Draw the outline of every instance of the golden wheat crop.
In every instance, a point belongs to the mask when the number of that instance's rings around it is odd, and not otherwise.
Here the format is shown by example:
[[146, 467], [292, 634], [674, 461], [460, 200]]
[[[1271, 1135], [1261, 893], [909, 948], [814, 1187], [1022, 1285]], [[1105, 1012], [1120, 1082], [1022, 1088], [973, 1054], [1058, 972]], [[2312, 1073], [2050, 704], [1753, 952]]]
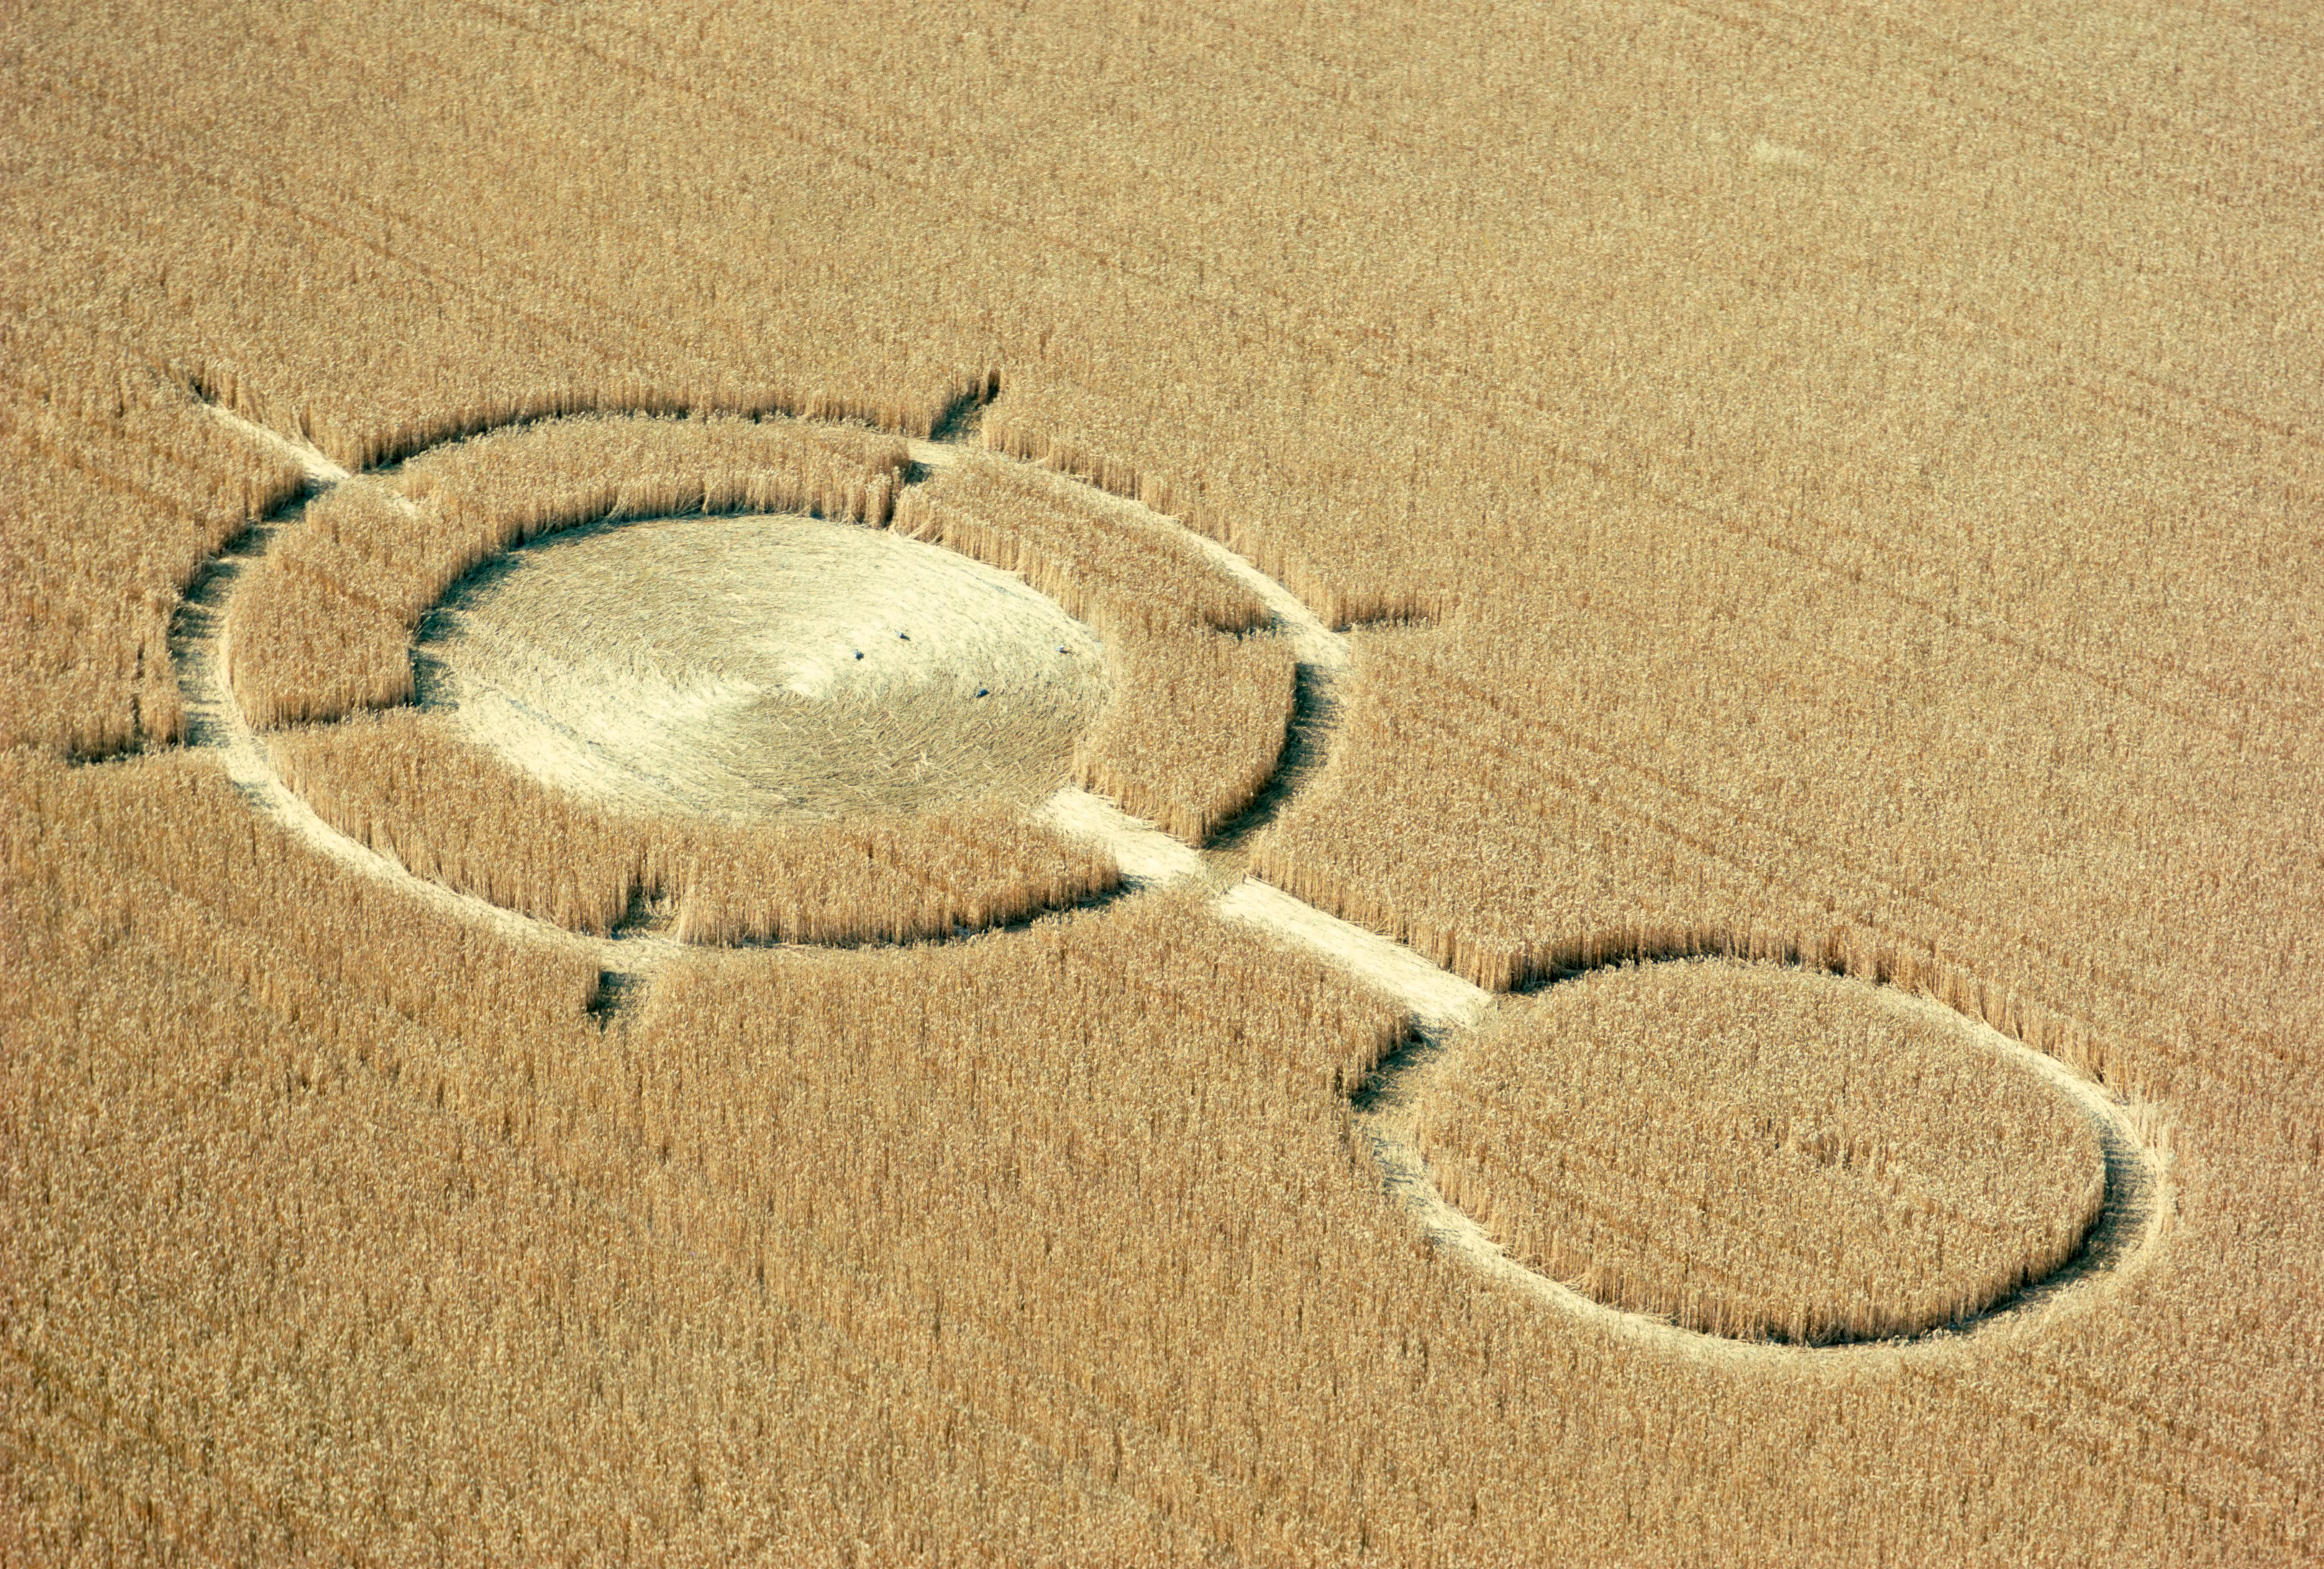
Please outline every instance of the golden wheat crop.
[[239, 596], [231, 645], [235, 694], [254, 724], [263, 726], [336, 718], [361, 707], [394, 706], [413, 695], [408, 650], [413, 628], [461, 576], [488, 558], [542, 534], [589, 521], [709, 512], [802, 512], [862, 522], [885, 522], [904, 454], [900, 443], [845, 427], [734, 419], [583, 418], [503, 431], [423, 454], [387, 480], [361, 479], [338, 485], [311, 505]]
[[2106, 1163], [2095, 1132], [2052, 1088], [1969, 1045], [1961, 1029], [1905, 1009], [1868, 987], [1729, 961], [1596, 970], [1501, 1016], [1430, 1090], [1417, 1131], [1437, 1185], [1527, 1264], [1603, 1300], [1717, 1334], [1808, 1343], [1914, 1334], [1962, 1320], [2066, 1262], [2096, 1221], [2106, 1192]]
[[[0, 488], [0, 611], [10, 632], [0, 641], [0, 744], [52, 746], [73, 755], [102, 756], [143, 743], [167, 744], [180, 737], [180, 694], [168, 645], [170, 620], [180, 592], [227, 538], [299, 494], [305, 476], [291, 460], [254, 452], [203, 412], [162, 370], [106, 335], [47, 315], [0, 311], [0, 448], [7, 480]], [[105, 540], [136, 541], [124, 558], [109, 557]]]
[[[1609, 1538], [1554, 1509], [1577, 1465], [1612, 1486], [1626, 1464], [1596, 1426], [1605, 1414], [1674, 1430], [1732, 1398], [1733, 1370], [1677, 1368], [1486, 1292], [1409, 1236], [1348, 1133], [1342, 1092], [1398, 1041], [1403, 1020], [1354, 981], [1167, 895], [947, 946], [858, 954], [691, 952], [631, 1017], [598, 1021], [590, 961], [413, 910], [251, 817], [225, 781], [189, 759], [80, 771], [17, 754], [0, 779], [0, 840], [20, 876], [14, 965], [32, 1011], [11, 1015], [1, 1121], [25, 1192], [7, 1380], [16, 1524], [44, 1555], [76, 1538], [142, 1554], [176, 1538], [419, 1549], [443, 1474], [469, 1477], [495, 1509], [451, 1517], [453, 1536], [500, 1554], [550, 1538], [614, 1555], [604, 1489], [660, 1520], [668, 1552], [706, 1561], [759, 1534], [807, 1557], [849, 1539], [919, 1558], [964, 1532], [998, 1557], [1180, 1558], [1425, 1551], [1467, 1507], [1480, 1449], [1504, 1469], [1515, 1500], [1478, 1502], [1495, 1537], [1527, 1558], [1589, 1552]], [[2073, 1380], [2121, 1333], [2103, 1315], [2069, 1320], [2030, 1359], [1921, 1363], [1844, 1431], [1914, 1417], [1924, 1443], [1990, 1444], [1990, 1409], [2051, 1412], [2052, 1441], [2101, 1446], [2126, 1414]], [[1788, 1434], [1835, 1419], [1830, 1375], [1768, 1375], [1748, 1408]], [[1639, 1507], [1752, 1500], [1726, 1463], [1669, 1462]], [[2144, 1463], [2156, 1488], [2200, 1489], [2217, 1458], [2162, 1447]], [[1987, 1450], [2011, 1491], [2048, 1474], [2039, 1451]], [[586, 1434], [591, 1486], [533, 1485]], [[1407, 1485], [1350, 1496], [1327, 1481], [1394, 1461]], [[1854, 1494], [1821, 1466], [1801, 1466], [1794, 1483], [1831, 1508]], [[449, 1396], [438, 1420], [399, 1416], [420, 1375]], [[379, 1503], [351, 1515], [340, 1493], [350, 1472], [370, 1479]], [[161, 1500], [145, 1512], [110, 1501], [124, 1477]], [[2255, 1391], [2273, 1401], [2297, 1386], [2288, 1371]], [[992, 1488], [1038, 1509], [994, 1512]], [[1602, 1404], [1564, 1398], [1582, 1378]]]
[[[376, 723], [278, 734], [270, 743], [279, 773], [330, 823], [420, 875], [577, 931], [605, 934], [647, 905], [672, 901], [679, 941], [859, 943], [903, 940], [1000, 924], [1107, 892], [1120, 877], [1109, 855], [1030, 822], [1009, 803], [971, 804], [927, 819], [866, 817], [832, 824], [763, 826], [679, 822], [608, 808], [541, 784], [454, 734], [442, 717], [406, 712]], [[581, 522], [708, 512], [804, 511], [862, 522], [884, 522], [903, 457], [900, 445], [851, 428], [734, 420], [577, 419], [510, 430], [429, 453], [401, 468], [390, 482], [349, 480], [314, 503], [235, 603], [229, 643], [235, 697], [257, 725], [311, 722], [408, 702], [413, 694], [410, 641], [419, 619], [479, 561], [524, 540]]]
[[1296, 664], [1289, 647], [1276, 638], [1181, 631], [1152, 632], [1124, 627], [1107, 641], [1118, 695], [1076, 748], [1075, 771], [1083, 783], [1197, 845], [1248, 805], [1274, 775], [1296, 699]]
[[[2298, 7], [1286, 7], [928, 6], [80, 5], [20, 0], [0, 22], [0, 1561], [14, 1562], [2305, 1564], [2324, 1556], [2322, 860], [2324, 204], [2315, 22]], [[1901, 1346], [1757, 1346], [1548, 1306], [1437, 1243], [1388, 1190], [1347, 1090], [1397, 1038], [1397, 1011], [1339, 971], [1152, 889], [959, 941], [838, 952], [687, 948], [649, 978], [549, 926], [515, 937], [322, 854], [208, 728], [208, 584], [235, 583], [234, 679], [285, 748], [329, 750], [307, 718], [405, 701], [413, 617], [512, 535], [447, 504], [460, 458], [590, 426], [782, 429], [837, 421], [915, 529], [1013, 457], [1158, 508], [1275, 577], [1355, 644], [1312, 734], [1329, 756], [1249, 847], [1264, 877], [1499, 991], [1511, 1050], [1581, 966], [1683, 954], [1800, 964], [1927, 993], [2055, 1057], [2174, 1152], [2138, 1247], [2030, 1314]], [[1072, 572], [1204, 669], [1193, 741], [1119, 759], [1109, 789], [1192, 838], [1233, 817], [1289, 689], [1259, 609], [1151, 552], [1084, 559], [1063, 526], [1020, 568]], [[611, 918], [639, 850], [494, 774], [394, 828], [482, 889]], [[1439, 1159], [1472, 1148], [1477, 1214], [1541, 1220], [1550, 1084], [1511, 1057], [1502, 1089], [1437, 1125]], [[702, 469], [643, 457], [485, 497], [516, 522], [714, 502]], [[1963, 1058], [1882, 1037], [1929, 1072], [1878, 1125], [2058, 1159], [2053, 1106], [1935, 1105]], [[780, 928], [783, 871], [704, 851], [694, 918]], [[1598, 1097], [1656, 1170], [1721, 1177], [1678, 1084], [1665, 1121]], [[872, 915], [972, 902], [899, 838]], [[1640, 1200], [1655, 1236], [1746, 1248], [1666, 1195]], [[954, 440], [955, 464], [886, 467], [900, 438]], [[357, 475], [304, 504], [314, 448]], [[1677, 1314], [1666, 1258], [1622, 1275]], [[1121, 506], [1064, 501], [1127, 549]], [[265, 558], [204, 578], [254, 523]]]
[[1259, 632], [1268, 614], [1255, 595], [1205, 559], [1199, 547], [1163, 527], [992, 463], [964, 463], [900, 499], [893, 527], [1022, 576], [1104, 636], [1113, 693], [1095, 728], [1077, 744], [1074, 767], [1082, 782], [1196, 845], [1251, 802], [1274, 772], [1296, 705], [1296, 661], [1286, 644]]
[[1029, 821], [1005, 802], [911, 817], [875, 817], [802, 825], [729, 823], [625, 811], [558, 790], [457, 734], [441, 715], [406, 709], [338, 725], [276, 732], [268, 743], [280, 775], [328, 823], [424, 878], [577, 931], [605, 934], [650, 904], [672, 903], [677, 940], [701, 943], [798, 942], [842, 945], [899, 941], [1001, 924], [1100, 895], [1118, 886], [1120, 873], [1107, 852]]

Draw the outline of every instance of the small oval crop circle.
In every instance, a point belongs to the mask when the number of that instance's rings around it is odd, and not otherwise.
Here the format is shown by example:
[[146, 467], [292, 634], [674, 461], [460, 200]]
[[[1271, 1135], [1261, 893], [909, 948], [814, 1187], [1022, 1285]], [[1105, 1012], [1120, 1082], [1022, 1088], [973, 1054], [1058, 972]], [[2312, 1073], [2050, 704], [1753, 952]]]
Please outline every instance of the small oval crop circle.
[[2106, 1202], [2106, 1161], [2090, 1121], [2058, 1091], [1984, 1044], [1974, 1026], [1938, 1007], [1861, 981], [1726, 960], [1693, 960], [1596, 970], [1508, 1005], [1445, 1066], [1419, 1109], [1418, 1139], [1439, 1189], [1520, 1262], [1609, 1305], [1731, 1338], [1816, 1344], [1924, 1334], [1976, 1315], [2063, 1266], [2081, 1250]]

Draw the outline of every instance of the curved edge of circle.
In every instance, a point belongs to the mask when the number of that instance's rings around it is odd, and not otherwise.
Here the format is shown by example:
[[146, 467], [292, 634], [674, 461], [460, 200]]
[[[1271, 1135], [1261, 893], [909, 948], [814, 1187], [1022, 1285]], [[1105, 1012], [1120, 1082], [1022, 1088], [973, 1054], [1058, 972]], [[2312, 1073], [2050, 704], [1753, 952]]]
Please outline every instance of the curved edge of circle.
[[1288, 588], [1223, 543], [1135, 500], [1123, 497], [1038, 465], [982, 448], [968, 448], [917, 439], [906, 442], [911, 461], [931, 468], [954, 467], [964, 461], [1006, 463], [1055, 476], [1061, 484], [1074, 485], [1076, 494], [1139, 521], [1166, 522], [1204, 553], [1205, 557], [1256, 595], [1272, 614], [1298, 661], [1336, 672], [1352, 660], [1348, 639], [1332, 630]]
[[[305, 844], [353, 872], [391, 884], [436, 909], [484, 925], [504, 936], [593, 954], [610, 970], [636, 975], [693, 948], [666, 936], [636, 932], [601, 937], [574, 931], [416, 875], [396, 859], [334, 827], [281, 779], [231, 688], [231, 605], [242, 577], [302, 514], [304, 499], [358, 477], [315, 448], [209, 403], [212, 417], [248, 438], [298, 463], [309, 480], [302, 503], [258, 522], [214, 556], [184, 600], [171, 639], [187, 721], [187, 744], [217, 755], [228, 777], [252, 804]], [[1349, 646], [1287, 589], [1230, 549], [1159, 512], [1037, 465], [985, 450], [916, 439], [904, 443], [912, 461], [934, 469], [967, 462], [1009, 464], [1034, 470], [1139, 521], [1169, 525], [1262, 598], [1301, 660], [1335, 672], [1350, 662]], [[1130, 883], [1151, 887], [1204, 876], [1203, 854], [1078, 786], [1066, 786], [1034, 810], [1037, 818], [1109, 849]]]
[[[1372, 1155], [1389, 1197], [1440, 1249], [1494, 1283], [1581, 1324], [1660, 1352], [1729, 1364], [1814, 1361], [1824, 1363], [1943, 1355], [1960, 1347], [2024, 1333], [2088, 1305], [2149, 1259], [2174, 1209], [2168, 1149], [2151, 1108], [2120, 1100], [2054, 1058], [1926, 996], [1883, 986], [1894, 1001], [1972, 1033], [1978, 1046], [2033, 1074], [2069, 1100], [2097, 1132], [2105, 1162], [2106, 1192], [2099, 1216], [2071, 1260], [1965, 1319], [1914, 1335], [1814, 1345], [1729, 1338], [1609, 1305], [1512, 1259], [1477, 1220], [1450, 1202], [1435, 1186], [1413, 1131], [1420, 1096], [1461, 1036], [1481, 1023], [1498, 999], [1430, 966], [1410, 949], [1312, 909], [1263, 885], [1245, 884], [1222, 900], [1221, 912], [1255, 920], [1375, 980], [1412, 1007], [1418, 1025], [1414, 1038], [1350, 1097], [1352, 1125]], [[1409, 974], [1410, 964], [1435, 971], [1433, 978]]]
[[[1351, 1098], [1352, 1120], [1377, 1162], [1388, 1194], [1441, 1248], [1492, 1281], [1579, 1323], [1661, 1352], [1733, 1364], [1812, 1358], [1823, 1362], [1931, 1355], [2048, 1321], [2124, 1277], [2151, 1255], [2173, 1208], [2167, 1149], [2150, 1109], [2121, 1101], [2054, 1058], [1927, 997], [1898, 992], [1895, 997], [1980, 1034], [1980, 1044], [2042, 1077], [2090, 1119], [2105, 1153], [2107, 1196], [2099, 1221], [2073, 1260], [1964, 1323], [1914, 1337], [1812, 1346], [1729, 1339], [1609, 1306], [1517, 1262], [1435, 1188], [1411, 1131], [1417, 1093], [1457, 1035], [1478, 1027], [1497, 1005], [1496, 996], [1443, 970], [1401, 943], [1322, 911], [1270, 885], [1246, 876], [1216, 896], [1222, 918], [1260, 927], [1369, 980], [1410, 1009], [1418, 1028], [1413, 1044], [1380, 1067]], [[227, 607], [239, 577], [291, 518], [262, 521], [219, 554], [186, 599], [171, 642], [186, 706], [189, 745], [218, 752], [228, 777], [260, 810], [348, 870], [392, 883], [436, 908], [483, 923], [506, 936], [593, 953], [610, 969], [640, 975], [693, 948], [650, 933], [601, 937], [579, 934], [419, 877], [395, 860], [333, 828], [280, 779], [230, 689]], [[1204, 877], [1203, 854], [1088, 791], [1067, 786], [1038, 810], [1058, 828], [1106, 844], [1130, 881], [1155, 887]], [[1301, 661], [1334, 675], [1351, 664], [1351, 645], [1281, 584], [1222, 543], [1139, 503], [1058, 474], [1057, 480], [1134, 517], [1168, 523], [1262, 599]], [[298, 462], [316, 489], [356, 477], [314, 448], [212, 404], [212, 412], [231, 428]], [[935, 469], [969, 461], [1024, 462], [978, 449], [909, 439], [911, 461]]]

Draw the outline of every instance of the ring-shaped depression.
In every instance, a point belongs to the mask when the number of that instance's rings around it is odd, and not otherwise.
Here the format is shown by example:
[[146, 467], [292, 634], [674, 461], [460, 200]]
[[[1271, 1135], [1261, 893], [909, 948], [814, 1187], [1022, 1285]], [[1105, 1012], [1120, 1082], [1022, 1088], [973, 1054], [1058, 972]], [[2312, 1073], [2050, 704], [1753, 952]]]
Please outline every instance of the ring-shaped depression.
[[2085, 1243], [2107, 1198], [2107, 1159], [2092, 1121], [2052, 1085], [1984, 1045], [1964, 1020], [1868, 983], [1766, 965], [1704, 959], [1596, 970], [1510, 1003], [1443, 1065], [1420, 1105], [1416, 1134], [1437, 1187], [1519, 1262], [1608, 1305], [1718, 1335], [1812, 1344], [1918, 1334], [1972, 1317], [2070, 1260]]

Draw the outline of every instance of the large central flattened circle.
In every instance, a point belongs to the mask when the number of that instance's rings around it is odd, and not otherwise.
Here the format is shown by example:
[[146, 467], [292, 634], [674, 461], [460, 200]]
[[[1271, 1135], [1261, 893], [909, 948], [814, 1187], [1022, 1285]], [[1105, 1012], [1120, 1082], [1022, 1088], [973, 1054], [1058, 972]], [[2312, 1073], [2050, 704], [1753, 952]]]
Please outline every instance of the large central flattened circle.
[[1075, 741], [1094, 719], [1105, 696], [1101, 647], [1091, 630], [1019, 579], [950, 551], [861, 525], [793, 516], [742, 516], [608, 523], [572, 530], [496, 558], [466, 578], [428, 619], [418, 643], [420, 701], [449, 713], [465, 734], [550, 783], [628, 806], [737, 819], [929, 812], [972, 798], [1033, 803], [1067, 781]]

